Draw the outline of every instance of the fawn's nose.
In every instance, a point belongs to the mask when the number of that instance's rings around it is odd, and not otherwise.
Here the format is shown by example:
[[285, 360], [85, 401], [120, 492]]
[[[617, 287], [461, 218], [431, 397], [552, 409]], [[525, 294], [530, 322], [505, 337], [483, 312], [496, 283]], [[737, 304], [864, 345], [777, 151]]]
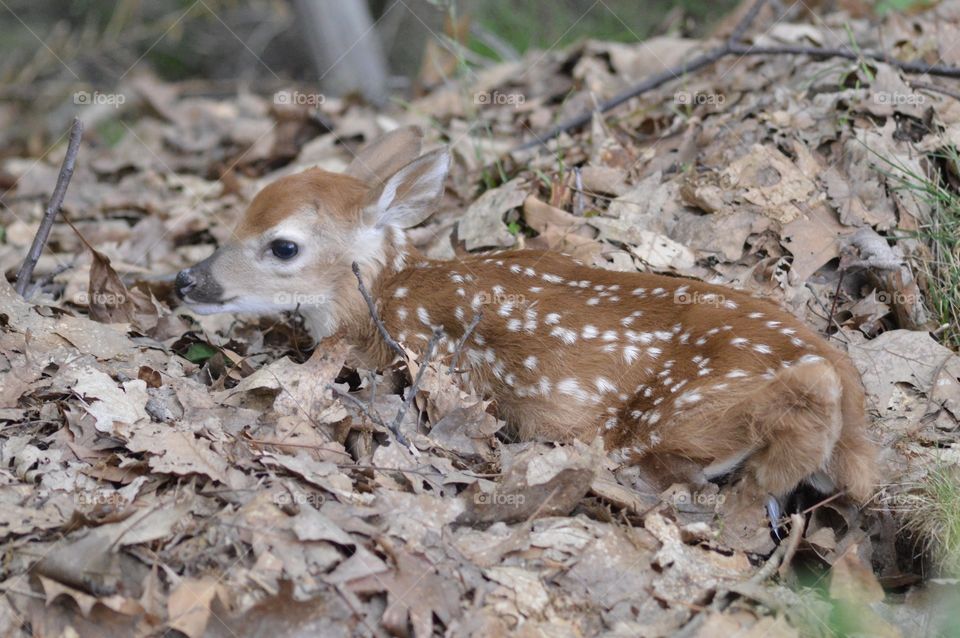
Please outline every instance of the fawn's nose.
[[187, 294], [196, 287], [197, 283], [196, 278], [189, 268], [180, 271], [176, 277], [174, 286], [176, 294], [180, 299], [184, 299]]

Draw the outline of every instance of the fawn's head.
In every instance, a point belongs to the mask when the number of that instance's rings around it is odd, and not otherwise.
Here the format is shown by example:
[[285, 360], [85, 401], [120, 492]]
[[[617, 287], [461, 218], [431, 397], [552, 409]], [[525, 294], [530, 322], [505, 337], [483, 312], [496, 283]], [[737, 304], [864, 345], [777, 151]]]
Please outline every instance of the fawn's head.
[[282, 178], [263, 188], [253, 199], [230, 240], [206, 259], [176, 275], [175, 292], [197, 313], [234, 312], [273, 313], [300, 308], [318, 339], [333, 333], [343, 318], [343, 311], [359, 297], [351, 265], [356, 260], [367, 281], [387, 267], [399, 270], [404, 266], [407, 251], [403, 229], [415, 226], [428, 217], [440, 198], [451, 158], [444, 148], [419, 156], [421, 143], [419, 128], [405, 127], [385, 135], [361, 150], [343, 175], [315, 168]]

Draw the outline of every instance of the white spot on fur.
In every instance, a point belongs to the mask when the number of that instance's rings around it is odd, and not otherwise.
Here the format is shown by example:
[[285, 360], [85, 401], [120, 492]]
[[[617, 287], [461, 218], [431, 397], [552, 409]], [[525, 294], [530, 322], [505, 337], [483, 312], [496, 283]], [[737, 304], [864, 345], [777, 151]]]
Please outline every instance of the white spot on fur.
[[604, 377], [598, 377], [595, 381], [595, 386], [601, 394], [607, 393], [611, 393], [616, 392], [616, 386], [608, 379]]
[[425, 325], [431, 326], [431, 323], [429, 314], [425, 308], [421, 306], [417, 308], [417, 316], [420, 322]]
[[570, 377], [571, 378], [566, 378], [558, 382], [556, 389], [558, 393], [570, 396], [581, 402], [586, 402], [589, 396], [587, 392], [581, 388], [577, 379]]
[[577, 339], [577, 333], [573, 330], [557, 326], [552, 329], [550, 335], [558, 338], [565, 343], [569, 345], [574, 344]]

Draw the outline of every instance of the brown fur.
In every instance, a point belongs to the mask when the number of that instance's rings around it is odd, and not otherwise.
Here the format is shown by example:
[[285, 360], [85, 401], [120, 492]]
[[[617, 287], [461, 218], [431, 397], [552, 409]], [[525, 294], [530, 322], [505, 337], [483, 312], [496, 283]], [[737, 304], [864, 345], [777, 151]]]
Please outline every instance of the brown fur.
[[[865, 435], [864, 395], [857, 372], [845, 357], [779, 306], [744, 293], [692, 280], [647, 274], [611, 272], [582, 266], [561, 255], [528, 251], [466, 258], [455, 263], [431, 262], [388, 276], [379, 290], [385, 323], [393, 335], [401, 334], [413, 349], [423, 348], [431, 332], [416, 316], [417, 307], [427, 308], [431, 321], [444, 327], [452, 341], [459, 339], [472, 316], [469, 302], [478, 291], [493, 297], [493, 286], [503, 287], [502, 299], [517, 298], [516, 307], [505, 317], [498, 314], [502, 304], [487, 304], [477, 331], [484, 345], [469, 340], [460, 362], [470, 370], [472, 385], [496, 398], [501, 414], [515, 424], [521, 437], [556, 440], [604, 438], [608, 450], [628, 450], [627, 462], [641, 462], [648, 456], [688, 458], [703, 467], [752, 452], [744, 461], [745, 474], [762, 491], [782, 496], [811, 474], [822, 471], [859, 501], [868, 499], [874, 482], [873, 447]], [[630, 397], [625, 401], [609, 396], [593, 406], [552, 391], [543, 396], [517, 396], [514, 388], [533, 385], [547, 371], [554, 382], [565, 377], [576, 377], [585, 390], [598, 377], [607, 378]], [[618, 322], [636, 309], [644, 313], [629, 326], [636, 332], [669, 331], [672, 337], [650, 343], [664, 351], [654, 359], [642, 353], [628, 366], [619, 347], [612, 354], [601, 351], [603, 332], [614, 330], [622, 347], [626, 328]], [[689, 381], [681, 390], [700, 392], [704, 398], [688, 408], [675, 409], [677, 393], [655, 381], [671, 359], [670, 378]], [[551, 335], [542, 318], [551, 311], [564, 313], [562, 324], [577, 330], [577, 342], [567, 345]], [[675, 291], [683, 285], [693, 299], [712, 293], [736, 304], [736, 308], [700, 303], [675, 303]], [[487, 364], [470, 364], [468, 352], [492, 348], [504, 369], [499, 378]], [[532, 308], [538, 313], [537, 327], [530, 331], [508, 331], [505, 323]], [[633, 409], [648, 413], [662, 396], [660, 421], [646, 426], [630, 416]], [[585, 305], [588, 299], [597, 297], [596, 286], [620, 285], [618, 302], [604, 296], [596, 306]], [[544, 282], [543, 273], [590, 283], [587, 288]], [[642, 287], [667, 291], [660, 298], [635, 298], [630, 291]], [[735, 337], [748, 338], [750, 346], [769, 346], [770, 354], [730, 345]], [[608, 430], [603, 427], [609, 406], [616, 407], [617, 425]], [[709, 373], [700, 377], [696, 355], [709, 359]], [[523, 360], [531, 355], [538, 357], [537, 371], [524, 369]], [[583, 327], [594, 325], [600, 335], [584, 340]], [[534, 269], [534, 276], [510, 272], [511, 265]], [[463, 283], [451, 282], [451, 273], [474, 279]], [[392, 294], [399, 288], [408, 288], [407, 296], [396, 300]], [[637, 386], [653, 386], [654, 393], [634, 392]], [[747, 377], [724, 379], [732, 371], [743, 371]], [[710, 330], [729, 325], [731, 329], [709, 335]], [[514, 374], [513, 384], [506, 383], [506, 370]], [[464, 309], [465, 318], [457, 319], [456, 307]], [[798, 363], [805, 354], [819, 359]], [[529, 293], [530, 286], [541, 286], [541, 292]], [[762, 319], [747, 318], [760, 311]], [[685, 345], [678, 339], [689, 332]], [[399, 308], [407, 309], [403, 320]]]
[[265, 187], [255, 196], [234, 233], [241, 240], [258, 236], [287, 218], [292, 212], [308, 206], [315, 206], [323, 217], [338, 218], [345, 222], [355, 222], [359, 211], [369, 189], [359, 179], [315, 168], [281, 178]]

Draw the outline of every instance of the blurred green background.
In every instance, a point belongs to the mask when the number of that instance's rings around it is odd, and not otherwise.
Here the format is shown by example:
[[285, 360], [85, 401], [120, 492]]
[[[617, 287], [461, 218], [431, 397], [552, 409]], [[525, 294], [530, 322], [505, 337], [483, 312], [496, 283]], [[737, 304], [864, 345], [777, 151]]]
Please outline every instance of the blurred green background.
[[[307, 80], [313, 71], [293, 2], [281, 0], [117, 0], [113, 2], [101, 0], [4, 0], [0, 9], [0, 82], [8, 88], [41, 79], [68, 79], [107, 82], [128, 71], [131, 66], [146, 63], [166, 80], [200, 77], [215, 80], [249, 80], [274, 74]], [[444, 1], [404, 0], [372, 0], [368, 5], [377, 30], [390, 50], [401, 37], [404, 44], [419, 43], [428, 28], [442, 36], [444, 16], [468, 16], [472, 23], [469, 46], [479, 54], [498, 58], [497, 48], [485, 44], [488, 34], [519, 54], [531, 48], [564, 47], [586, 37], [630, 42], [663, 30], [699, 35], [734, 6], [737, 1], [654, 0], [640, 3], [630, 0], [560, 0], [548, 2], [501, 0]], [[342, 0], [339, 4], [362, 3], [366, 0]], [[61, 59], [72, 71], [59, 68]]]

